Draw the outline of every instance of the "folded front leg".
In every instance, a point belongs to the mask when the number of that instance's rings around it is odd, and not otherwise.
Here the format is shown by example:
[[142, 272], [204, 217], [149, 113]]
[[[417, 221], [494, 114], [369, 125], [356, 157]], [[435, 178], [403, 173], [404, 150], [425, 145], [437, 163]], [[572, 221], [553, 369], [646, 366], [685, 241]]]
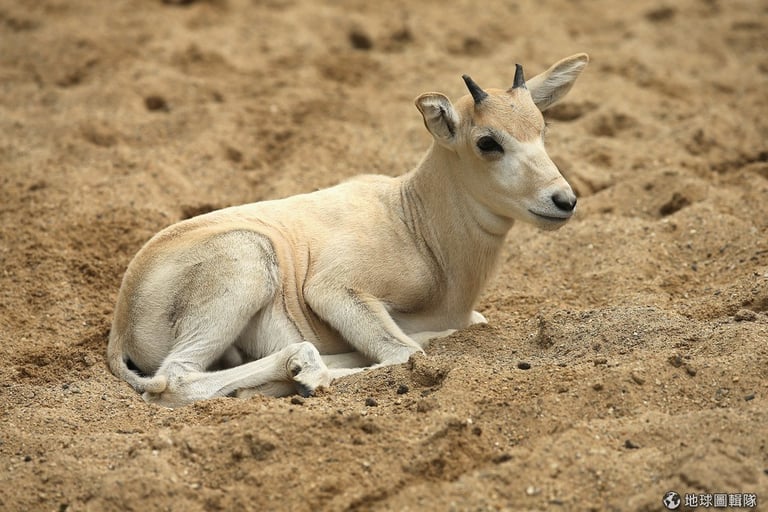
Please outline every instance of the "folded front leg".
[[372, 295], [349, 288], [331, 286], [322, 281], [306, 287], [305, 299], [314, 312], [338, 331], [351, 346], [373, 362], [383, 365], [388, 365], [406, 362], [412, 353], [422, 351], [419, 344], [404, 333], [392, 318], [383, 303]]

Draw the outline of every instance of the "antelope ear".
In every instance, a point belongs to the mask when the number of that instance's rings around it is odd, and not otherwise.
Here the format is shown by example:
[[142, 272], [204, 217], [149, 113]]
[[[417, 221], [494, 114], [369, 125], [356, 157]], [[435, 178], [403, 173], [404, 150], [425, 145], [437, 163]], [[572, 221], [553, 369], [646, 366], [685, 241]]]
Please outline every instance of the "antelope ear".
[[541, 112], [552, 106], [565, 96], [569, 91], [578, 77], [589, 61], [588, 54], [580, 53], [563, 59], [556, 63], [544, 72], [530, 79], [526, 83], [534, 102]]
[[440, 93], [425, 93], [416, 98], [415, 103], [422, 115], [427, 129], [438, 143], [447, 147], [451, 147], [455, 141], [456, 135], [456, 130], [459, 123], [459, 117], [449, 99], [444, 95]]

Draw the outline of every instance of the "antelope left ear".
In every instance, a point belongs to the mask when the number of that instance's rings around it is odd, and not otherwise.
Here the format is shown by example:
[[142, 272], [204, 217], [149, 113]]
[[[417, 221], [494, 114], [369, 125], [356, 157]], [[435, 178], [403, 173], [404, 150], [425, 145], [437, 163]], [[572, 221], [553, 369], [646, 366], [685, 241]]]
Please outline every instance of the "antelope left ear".
[[415, 103], [417, 107], [422, 114], [426, 128], [427, 128], [437, 142], [447, 147], [451, 147], [455, 141], [456, 131], [459, 121], [459, 117], [449, 99], [444, 95], [440, 93], [425, 93], [416, 98]]
[[555, 104], [567, 94], [589, 61], [588, 54], [580, 53], [563, 59], [556, 63], [544, 72], [528, 80], [526, 84], [537, 107], [543, 111]]

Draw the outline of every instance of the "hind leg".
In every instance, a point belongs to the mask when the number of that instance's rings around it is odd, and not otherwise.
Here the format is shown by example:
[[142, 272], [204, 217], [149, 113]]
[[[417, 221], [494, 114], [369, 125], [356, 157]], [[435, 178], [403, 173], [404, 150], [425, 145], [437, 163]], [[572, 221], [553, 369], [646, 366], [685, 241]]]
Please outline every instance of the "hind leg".
[[190, 369], [179, 371], [169, 378], [166, 390], [161, 393], [145, 393], [143, 397], [146, 401], [169, 407], [176, 407], [196, 401], [219, 396], [226, 396], [233, 392], [247, 388], [255, 388], [260, 392], [279, 396], [296, 392], [306, 397], [311, 395], [319, 388], [328, 386], [331, 380], [328, 370], [315, 346], [308, 342], [292, 344], [277, 352], [260, 359], [229, 369], [210, 372]]
[[[325, 383], [323, 375], [324, 368], [314, 347], [303, 344], [272, 343], [269, 350], [274, 353], [254, 362], [216, 371], [207, 371], [214, 366], [236, 363], [241, 354], [233, 347], [241, 334], [253, 321], [260, 321], [260, 312], [271, 306], [280, 293], [279, 277], [273, 248], [269, 240], [260, 234], [247, 231], [237, 231], [218, 234], [195, 247], [196, 255], [183, 255], [165, 265], [175, 271], [174, 280], [165, 279], [159, 288], [168, 290], [162, 313], [156, 316], [168, 321], [173, 340], [152, 379], [157, 382], [153, 392], [144, 394], [145, 400], [169, 406], [181, 405], [202, 399], [226, 395], [241, 387], [259, 386], [272, 381], [294, 380], [299, 388], [311, 390]], [[155, 347], [146, 341], [141, 347], [150, 353]], [[157, 296], [143, 297], [145, 303], [157, 302]], [[185, 268], [178, 270], [178, 261], [189, 262]], [[169, 272], [162, 267], [156, 272], [162, 276]], [[152, 335], [151, 331], [144, 329], [145, 339]], [[150, 291], [157, 287], [145, 286]]]

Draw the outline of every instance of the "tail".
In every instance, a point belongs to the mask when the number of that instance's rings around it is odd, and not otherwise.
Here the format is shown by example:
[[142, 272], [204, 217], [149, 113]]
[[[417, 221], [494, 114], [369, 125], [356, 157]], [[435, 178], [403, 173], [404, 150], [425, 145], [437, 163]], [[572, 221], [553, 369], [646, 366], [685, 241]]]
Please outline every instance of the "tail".
[[156, 393], [162, 393], [167, 387], [167, 377], [163, 375], [157, 375], [150, 377], [145, 377], [138, 374], [130, 369], [127, 364], [128, 358], [123, 352], [123, 339], [118, 335], [111, 331], [107, 351], [107, 357], [109, 368], [113, 374], [127, 382], [136, 391], [141, 394], [145, 392]]

